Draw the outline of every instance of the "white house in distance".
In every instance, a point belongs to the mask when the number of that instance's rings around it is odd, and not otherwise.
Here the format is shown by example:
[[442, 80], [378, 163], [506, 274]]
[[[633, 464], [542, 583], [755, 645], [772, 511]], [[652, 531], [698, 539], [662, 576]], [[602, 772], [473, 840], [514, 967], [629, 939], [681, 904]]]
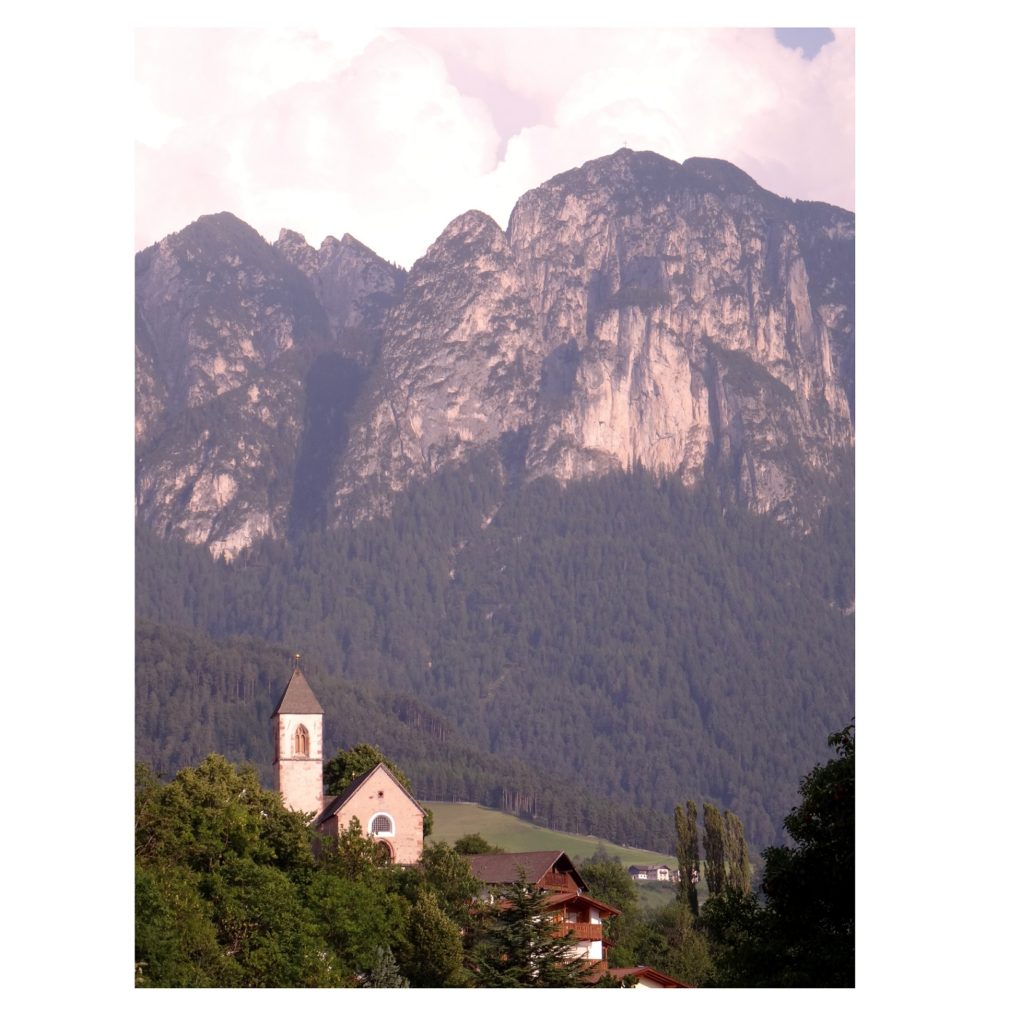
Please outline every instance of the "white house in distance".
[[670, 881], [679, 882], [679, 870], [671, 869], [666, 865], [652, 865], [644, 866], [632, 865], [627, 869], [631, 878], [637, 881]]
[[274, 784], [288, 808], [313, 815], [313, 826], [323, 834], [336, 835], [356, 817], [364, 833], [369, 835], [387, 851], [391, 863], [412, 864], [419, 860], [423, 851], [423, 809], [382, 764], [356, 779], [342, 792], [334, 796], [325, 796], [323, 784], [323, 710], [297, 661], [291, 677], [271, 717], [274, 727]]

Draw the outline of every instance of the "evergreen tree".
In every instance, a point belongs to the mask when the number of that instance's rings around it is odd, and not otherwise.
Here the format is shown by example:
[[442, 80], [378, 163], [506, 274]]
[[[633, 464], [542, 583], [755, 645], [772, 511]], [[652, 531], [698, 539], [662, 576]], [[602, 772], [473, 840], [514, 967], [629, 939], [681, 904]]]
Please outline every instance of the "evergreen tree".
[[361, 988], [409, 988], [409, 982], [401, 976], [398, 965], [389, 946], [378, 947], [376, 954], [375, 966], [368, 972]]
[[[531, 811], [553, 827], [575, 827], [653, 849], [658, 828], [673, 828], [674, 791], [701, 792], [732, 806], [763, 845], [775, 842], [797, 780], [816, 757], [815, 721], [851, 715], [854, 616], [838, 614], [851, 601], [851, 515], [848, 507], [827, 506], [803, 537], [738, 509], [724, 511], [717, 487], [694, 487], [633, 472], [560, 486], [549, 479], [509, 490], [493, 454], [441, 473], [401, 494], [387, 518], [287, 540], [263, 540], [230, 563], [215, 562], [206, 551], [137, 531], [137, 612], [158, 624], [138, 624], [136, 726], [138, 753], [166, 772], [197, 761], [213, 748], [234, 760], [250, 758], [267, 780], [272, 753], [264, 723], [271, 710], [270, 692], [287, 673], [287, 653], [268, 644], [301, 649], [320, 668], [312, 679], [346, 746], [378, 735], [421, 792]], [[591, 779], [593, 794], [579, 794], [576, 803], [553, 778]], [[648, 753], [660, 746], [676, 753], [657, 769]], [[576, 740], [586, 733], [596, 737], [591, 750]], [[635, 715], [645, 705], [657, 714]]]
[[471, 947], [469, 962], [478, 987], [577, 987], [588, 984], [591, 966], [585, 961], [572, 955], [575, 940], [562, 929], [549, 906], [547, 894], [521, 880], [496, 887], [494, 902], [475, 919], [476, 935]]
[[466, 975], [463, 969], [463, 946], [459, 927], [442, 910], [433, 892], [423, 887], [407, 915], [405, 950], [402, 959], [402, 968], [413, 987], [456, 987], [466, 983]]

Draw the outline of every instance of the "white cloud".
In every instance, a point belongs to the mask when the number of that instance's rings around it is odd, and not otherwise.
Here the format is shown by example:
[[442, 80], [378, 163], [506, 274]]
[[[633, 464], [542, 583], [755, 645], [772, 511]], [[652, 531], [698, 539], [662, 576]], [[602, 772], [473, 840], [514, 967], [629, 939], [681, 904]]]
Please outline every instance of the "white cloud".
[[325, 235], [349, 231], [387, 257], [409, 266], [456, 214], [476, 205], [504, 224], [519, 194], [555, 174], [627, 144], [681, 160], [693, 155], [719, 157], [735, 162], [771, 191], [853, 207], [854, 39], [844, 30], [810, 62], [775, 41], [771, 30], [410, 30], [395, 32], [358, 28], [350, 34], [240, 30], [153, 30], [138, 34], [138, 164], [137, 244], [147, 244], [206, 212], [227, 208], [272, 238], [282, 225], [301, 231], [316, 245]]

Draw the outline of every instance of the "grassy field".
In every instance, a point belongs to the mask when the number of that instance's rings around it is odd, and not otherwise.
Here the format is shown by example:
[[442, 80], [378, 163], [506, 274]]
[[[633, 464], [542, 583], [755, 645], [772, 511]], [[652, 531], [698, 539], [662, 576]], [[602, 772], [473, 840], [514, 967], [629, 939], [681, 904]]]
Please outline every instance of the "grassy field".
[[511, 852], [524, 852], [538, 850], [562, 850], [575, 860], [584, 860], [596, 853], [601, 846], [609, 856], [618, 858], [624, 865], [662, 863], [674, 867], [677, 861], [670, 853], [644, 850], [621, 846], [592, 837], [554, 831], [530, 823], [508, 814], [470, 803], [448, 803], [423, 801], [433, 811], [434, 825], [431, 838], [451, 844], [461, 836], [472, 833], [479, 833], [489, 842]]
[[[491, 843], [511, 852], [523, 852], [539, 850], [562, 850], [576, 861], [585, 860], [597, 852], [601, 846], [608, 856], [616, 857], [626, 866], [633, 864], [665, 864], [672, 868], [678, 864], [673, 854], [621, 846], [592, 837], [550, 830], [524, 821], [518, 817], [470, 803], [448, 803], [424, 801], [424, 805], [433, 809], [434, 827], [430, 838], [451, 844], [463, 835], [478, 833]], [[637, 886], [641, 909], [646, 910], [657, 909], [676, 899], [677, 886], [669, 883], [639, 882]], [[702, 893], [707, 895], [702, 882]]]

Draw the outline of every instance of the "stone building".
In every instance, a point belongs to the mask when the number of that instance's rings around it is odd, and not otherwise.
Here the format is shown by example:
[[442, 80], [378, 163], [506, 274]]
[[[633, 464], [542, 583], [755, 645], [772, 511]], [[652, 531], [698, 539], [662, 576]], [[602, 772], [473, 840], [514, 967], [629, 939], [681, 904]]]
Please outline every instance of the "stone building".
[[368, 773], [356, 779], [338, 795], [330, 797], [315, 822], [316, 828], [324, 834], [334, 835], [348, 827], [353, 818], [357, 818], [364, 833], [369, 835], [387, 851], [391, 863], [412, 864], [420, 860], [423, 850], [423, 808], [409, 795], [384, 764], [378, 764]]
[[423, 809], [382, 764], [356, 779], [338, 795], [324, 795], [323, 776], [323, 709], [297, 663], [272, 715], [274, 742], [274, 785], [289, 808], [313, 815], [313, 826], [324, 834], [336, 835], [356, 817], [364, 833], [373, 837], [388, 852], [391, 863], [412, 864], [419, 860], [423, 849]]

